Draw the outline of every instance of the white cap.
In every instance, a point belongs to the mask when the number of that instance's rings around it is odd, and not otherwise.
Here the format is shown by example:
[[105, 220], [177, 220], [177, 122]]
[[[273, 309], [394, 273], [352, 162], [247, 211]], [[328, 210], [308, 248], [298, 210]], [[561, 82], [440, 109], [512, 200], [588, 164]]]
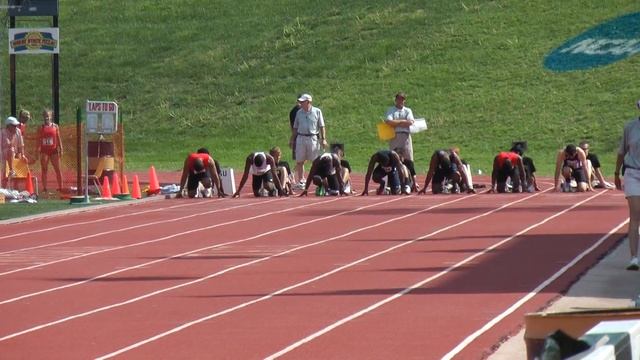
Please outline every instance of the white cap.
[[5, 122], [6, 125], [11, 125], [18, 126], [20, 124], [18, 120], [14, 117], [12, 116], [8, 116]]
[[308, 94], [303, 94], [298, 98], [298, 102], [308, 101], [311, 102], [312, 100], [312, 96]]

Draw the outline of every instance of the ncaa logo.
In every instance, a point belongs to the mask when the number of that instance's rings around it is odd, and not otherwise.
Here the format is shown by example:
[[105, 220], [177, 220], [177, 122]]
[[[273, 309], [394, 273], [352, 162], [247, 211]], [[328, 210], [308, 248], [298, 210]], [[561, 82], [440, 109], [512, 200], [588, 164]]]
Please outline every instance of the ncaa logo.
[[559, 72], [577, 70], [583, 70], [608, 65], [615, 62], [640, 53], [640, 13], [632, 13], [598, 25], [577, 36], [551, 52], [544, 60], [544, 67], [550, 70]]

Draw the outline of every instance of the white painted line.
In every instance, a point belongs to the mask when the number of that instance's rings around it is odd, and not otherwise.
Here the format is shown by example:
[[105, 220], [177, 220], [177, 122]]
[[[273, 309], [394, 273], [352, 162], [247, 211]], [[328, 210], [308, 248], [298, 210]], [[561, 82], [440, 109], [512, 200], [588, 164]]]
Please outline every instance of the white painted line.
[[[261, 297], [209, 315], [181, 325], [172, 329], [113, 352], [97, 358], [98, 359], [108, 359], [142, 346], [190, 327], [198, 324], [272, 298], [273, 297], [294, 289], [314, 282], [330, 276], [343, 270], [365, 262], [374, 258], [395, 250], [402, 247], [427, 238], [474, 220], [488, 215], [512, 205], [526, 200], [539, 195], [541, 193], [537, 193], [517, 200], [484, 213], [440, 229], [415, 239], [404, 242], [345, 265], [339, 267], [307, 280], [281, 289]], [[315, 243], [304, 246], [307, 247], [330, 241], [383, 225], [395, 221], [422, 213], [433, 209], [439, 207], [460, 201], [478, 195], [471, 195], [466, 197], [460, 197], [455, 200], [435, 205], [425, 209], [384, 221], [380, 223], [372, 225], [352, 231], [348, 233]], [[293, 251], [284, 252], [278, 255], [283, 255]]]
[[338, 327], [343, 325], [380, 307], [397, 299], [404, 295], [437, 279], [460, 267], [485, 254], [521, 235], [559, 216], [600, 195], [601, 193], [592, 196], [580, 202], [537, 223], [530, 226], [511, 236], [506, 238], [499, 242], [451, 266], [444, 270], [400, 291], [395, 294], [338, 321], [302, 339], [267, 357], [264, 359], [275, 359], [333, 330]]
[[470, 335], [461, 342], [453, 349], [441, 359], [451, 359], [460, 352], [473, 341], [499, 322], [514, 312], [526, 302], [539, 293], [546, 287], [566, 272], [579, 261], [593, 251], [612, 235], [628, 223], [629, 219], [627, 219], [615, 227], [590, 247], [580, 254], [549, 278], [536, 287], [536, 288], [486, 324], [482, 327]]
[[[90, 238], [114, 233], [124, 231], [175, 221], [183, 220], [189, 218], [206, 215], [213, 213], [226, 211], [244, 207], [252, 206], [252, 204], [246, 204], [232, 207], [213, 210], [176, 218], [140, 224], [133, 226], [97, 233], [77, 238], [54, 243], [50, 243], [36, 246], [11, 250], [10, 251], [0, 252], [0, 256], [4, 255], [11, 254], [49, 247], [67, 244], [76, 242]], [[35, 233], [51, 231], [58, 228], [63, 228], [69, 226], [74, 226], [87, 224], [91, 224], [120, 217], [134, 216], [131, 214], [126, 214], [104, 219], [100, 219], [93, 221], [61, 225], [61, 226], [21, 233], [21, 235], [27, 235]], [[175, 207], [171, 207], [169, 208], [162, 208], [162, 210], [168, 210]], [[159, 210], [150, 210], [145, 213], [152, 212]], [[16, 236], [19, 234], [15, 234], [11, 236]]]
[[[284, 209], [246, 218], [226, 222], [172, 234], [163, 237], [145, 241], [91, 252], [75, 256], [42, 263], [34, 265], [2, 272], [0, 272], [0, 276], [2, 276], [33, 269], [54, 264], [103, 253], [129, 248], [149, 244], [166, 240], [180, 236], [194, 233], [219, 227], [269, 216], [274, 214], [286, 212], [296, 209], [321, 203], [320, 201], [315, 203], [308, 203], [302, 206]], [[78, 241], [97, 236], [117, 232], [153, 225], [164, 224], [173, 220], [164, 220], [145, 224], [94, 234], [77, 238], [73, 240], [62, 242], [60, 244]], [[322, 203], [330, 202], [339, 199], [337, 198]], [[195, 216], [190, 215], [184, 218]], [[202, 215], [203, 213], [197, 214]]]
[[[0, 240], [27, 235], [50, 231], [64, 228], [97, 223], [125, 217], [136, 216], [140, 215], [183, 207], [189, 206], [197, 204], [205, 204], [205, 202], [195, 202], [192, 204], [184, 204], [152, 209], [133, 213], [130, 213], [93, 220], [64, 224], [40, 229], [26, 231], [19, 233], [11, 234], [0, 236]], [[100, 211], [108, 208], [103, 207], [101, 208], [96, 208], [96, 211]], [[142, 205], [140, 204], [130, 204], [133, 205]]]
[[[398, 200], [394, 199], [388, 201], [358, 208], [351, 210], [338, 213], [325, 217], [311, 220], [291, 225], [285, 227], [281, 227], [246, 238], [213, 245], [170, 256], [133, 266], [102, 274], [85, 280], [79, 281], [37, 292], [26, 294], [16, 297], [0, 301], [0, 305], [2, 305], [37, 296], [73, 287], [108, 277], [128, 271], [142, 268], [165, 261], [186, 256], [200, 252], [245, 242], [284, 231], [316, 222], [321, 221], [374, 206]], [[242, 220], [252, 220], [256, 218], [272, 215], [276, 213], [281, 213], [306, 207], [312, 205], [307, 204], [299, 206], [266, 214]], [[338, 198], [333, 198], [333, 200], [324, 202], [317, 202], [313, 204], [327, 203], [337, 201]]]
[[[364, 229], [360, 228], [343, 235], [290, 249], [276, 254], [240, 264], [194, 280], [159, 290], [124, 301], [85, 312], [33, 327], [16, 333], [10, 334], [0, 338], [0, 342], [13, 338], [38, 330], [65, 322], [115, 308], [142, 300], [153, 296], [201, 282], [241, 268], [245, 267], [300, 250], [309, 247], [325, 243], [363, 230]], [[257, 235], [252, 238], [268, 235], [279, 231], [283, 231], [304, 224], [314, 222], [361, 210], [366, 208], [388, 203], [398, 201], [401, 197], [396, 198], [382, 202], [361, 207], [340, 213], [302, 223], [281, 228]], [[377, 227], [392, 220], [377, 224], [368, 227]], [[210, 247], [215, 247], [222, 246], [223, 244]], [[117, 271], [109, 274], [117, 273], [121, 271]], [[297, 208], [308, 206], [304, 205]], [[141, 267], [145, 264], [136, 266]], [[245, 239], [241, 241], [247, 241], [247, 239]]]

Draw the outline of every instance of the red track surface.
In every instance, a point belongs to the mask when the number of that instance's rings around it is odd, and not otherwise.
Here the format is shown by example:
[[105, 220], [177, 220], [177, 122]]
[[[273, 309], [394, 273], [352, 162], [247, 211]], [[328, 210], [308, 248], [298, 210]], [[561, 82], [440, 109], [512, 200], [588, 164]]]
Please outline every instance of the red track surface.
[[273, 355], [288, 359], [477, 359], [485, 357], [498, 342], [521, 328], [524, 314], [545, 307], [622, 238], [628, 213], [622, 192], [602, 191], [583, 194], [559, 194], [548, 191], [548, 187], [537, 194], [388, 196], [324, 198], [255, 199], [245, 194], [241, 199], [169, 200], [143, 202], [3, 226], [0, 242], [0, 358], [67, 359], [107, 358], [260, 359]]

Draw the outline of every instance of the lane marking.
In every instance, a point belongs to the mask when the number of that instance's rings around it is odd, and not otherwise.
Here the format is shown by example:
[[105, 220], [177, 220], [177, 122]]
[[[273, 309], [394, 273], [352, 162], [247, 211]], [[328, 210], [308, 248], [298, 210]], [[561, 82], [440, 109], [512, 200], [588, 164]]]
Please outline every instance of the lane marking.
[[520, 307], [565, 273], [578, 262], [588, 255], [630, 221], [628, 217], [627, 219], [615, 227], [606, 234], [602, 236], [599, 240], [559, 270], [553, 275], [539, 285], [532, 291], [504, 311], [479, 329], [467, 337], [441, 359], [451, 359], [463, 350], [472, 342], [505, 318], [514, 312]]
[[[296, 209], [317, 204], [332, 202], [340, 198], [336, 198], [328, 201], [310, 203], [297, 207], [289, 208], [255, 216], [226, 222], [176, 233], [162, 237], [141, 242], [120, 246], [108, 248], [103, 250], [86, 253], [79, 255], [47, 262], [3, 272], [0, 272], [0, 276], [7, 275], [23, 271], [30, 270], [54, 264], [103, 253], [120, 250], [133, 247], [150, 244], [181, 236], [232, 224], [257, 219], [279, 213], [287, 212]], [[88, 238], [111, 233], [133, 229], [140, 227], [167, 223], [172, 220], [164, 220], [142, 225], [138, 225], [127, 228], [80, 237], [73, 240], [74, 242]], [[73, 241], [65, 241], [64, 244]]]
[[[199, 203], [177, 205], [136, 212], [129, 213], [105, 218], [101, 218], [93, 220], [70, 223], [39, 229], [26, 231], [19, 233], [12, 234], [0, 236], [0, 240], [9, 238], [16, 237], [44, 232], [76, 226], [81, 225], [94, 224], [100, 222], [107, 221], [120, 218], [146, 214], [160, 211], [173, 209], [181, 207], [189, 206], [197, 204], [205, 204], [205, 202], [197, 202]], [[101, 211], [107, 209], [104, 207], [100, 208], [96, 208], [95, 211]], [[130, 204], [133, 205], [146, 205], [144, 204]], [[39, 219], [35, 219], [32, 221], [36, 221]]]
[[414, 284], [394, 294], [334, 323], [304, 338], [265, 358], [266, 359], [275, 359], [290, 352], [295, 349], [337, 328], [378, 308], [399, 298], [404, 295], [433, 281], [493, 250], [519, 236], [561, 215], [602, 194], [598, 193], [590, 197], [575, 204], [568, 208], [524, 229], [513, 235], [508, 237], [497, 243], [455, 264], [440, 272]]
[[[335, 214], [325, 217], [311, 220], [300, 223], [278, 228], [242, 239], [217, 244], [158, 259], [106, 273], [87, 279], [48, 289], [26, 294], [0, 301], [0, 305], [6, 304], [52, 292], [73, 287], [118, 274], [128, 271], [146, 267], [154, 264], [173, 259], [191, 255], [200, 252], [214, 249], [245, 242], [276, 233], [317, 222], [364, 209], [370, 207], [397, 201], [400, 199], [396, 198], [391, 200]], [[291, 210], [295, 210], [309, 206], [311, 204], [305, 204], [300, 206], [257, 216], [256, 218], [272, 215], [276, 213], [283, 213]], [[313, 204], [326, 204], [337, 200], [340, 198], [334, 198], [331, 201], [319, 202]], [[95, 252], [102, 252], [112, 250], [112, 248]], [[249, 218], [237, 221], [252, 220], [255, 218]]]
[[[187, 215], [187, 216], [140, 224], [128, 227], [92, 234], [77, 238], [54, 243], [52, 243], [0, 252], [0, 256], [38, 249], [66, 244], [75, 242], [102, 235], [106, 235], [118, 232], [123, 231], [170, 222], [213, 213], [226, 211], [251, 206], [251, 203], [242, 205], [208, 211], [202, 213]], [[110, 217], [111, 218], [72, 224], [69, 226], [74, 226], [99, 222], [113, 219], [121, 216]], [[27, 234], [50, 231], [58, 227], [51, 228], [22, 233], [23, 234]], [[131, 216], [131, 214], [123, 215], [121, 217]], [[161, 210], [168, 210], [172, 208], [164, 208]], [[67, 224], [59, 227], [67, 227]], [[152, 210], [148, 212], [153, 212], [157, 210]]]
[[[381, 251], [344, 265], [304, 281], [291, 285], [256, 299], [242, 303], [198, 319], [185, 323], [179, 326], [115, 351], [111, 353], [101, 356], [95, 359], [108, 359], [155, 341], [183, 330], [198, 324], [247, 307], [251, 305], [259, 303], [286, 292], [322, 279], [330, 276], [343, 270], [360, 264], [387, 253], [416, 242], [438, 234], [479, 218], [486, 216], [510, 206], [524, 201], [537, 196], [547, 191], [545, 191], [528, 196], [506, 204], [484, 213], [464, 220], [437, 230], [412, 240], [401, 243]], [[425, 209], [384, 221], [384, 222], [372, 225], [332, 238], [317, 243], [323, 243], [347, 236], [405, 218], [465, 199], [478, 196], [477, 194], [459, 198], [459, 199], [435, 205]], [[282, 252], [282, 255], [293, 251]], [[316, 243], [307, 245], [313, 247]]]
[[[198, 283], [224, 274], [231, 271], [239, 269], [299, 250], [321, 244], [358, 232], [363, 230], [358, 229], [343, 235], [290, 249], [273, 255], [236, 265], [198, 279], [151, 292], [128, 300], [98, 308], [51, 322], [39, 325], [16, 333], [10, 334], [0, 338], [0, 342], [38, 330], [75, 319], [129, 304], [166, 292]], [[401, 199], [400, 196], [396, 198], [382, 202], [365, 206], [340, 213], [341, 215], [361, 210], [366, 208], [397, 201]], [[300, 225], [293, 225], [286, 227], [259, 234], [252, 237], [255, 238], [290, 229]], [[338, 216], [338, 213], [327, 217], [311, 220], [301, 224], [315, 222], [329, 218]], [[221, 244], [210, 247], [212, 248], [229, 244]], [[460, 198], [451, 202], [459, 201], [465, 198]], [[377, 224], [369, 227], [379, 226], [383, 224]], [[108, 274], [122, 272], [120, 270]], [[146, 264], [142, 264], [135, 267], [141, 267]], [[80, 283], [85, 283], [91, 280], [86, 280]], [[66, 285], [60, 288], [70, 287]], [[241, 241], [248, 241], [248, 239], [244, 239]], [[195, 251], [202, 251], [200, 249]], [[442, 204], [436, 205], [441, 206]]]

